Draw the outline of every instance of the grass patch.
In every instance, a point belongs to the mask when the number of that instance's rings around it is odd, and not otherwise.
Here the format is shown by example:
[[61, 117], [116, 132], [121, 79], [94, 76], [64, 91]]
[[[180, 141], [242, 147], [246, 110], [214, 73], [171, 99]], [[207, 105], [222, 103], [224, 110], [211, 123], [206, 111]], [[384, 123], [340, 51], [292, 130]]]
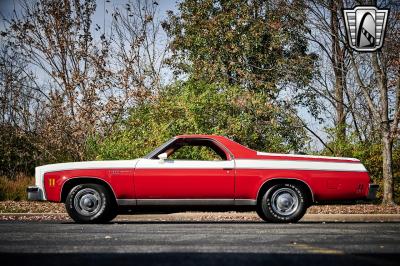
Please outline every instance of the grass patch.
[[26, 189], [29, 185], [33, 185], [35, 181], [34, 177], [22, 175], [18, 175], [17, 177], [13, 178], [9, 178], [4, 176], [0, 176], [0, 201], [9, 200], [15, 200], [17, 201], [22, 200], [26, 200], [27, 198], [27, 194]]

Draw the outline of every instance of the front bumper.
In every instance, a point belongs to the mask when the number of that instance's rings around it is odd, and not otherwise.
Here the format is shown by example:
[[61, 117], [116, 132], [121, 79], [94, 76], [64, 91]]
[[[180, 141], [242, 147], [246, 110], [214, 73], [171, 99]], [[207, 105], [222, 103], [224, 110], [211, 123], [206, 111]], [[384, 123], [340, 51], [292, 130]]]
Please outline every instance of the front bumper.
[[39, 201], [44, 199], [43, 197], [43, 193], [42, 189], [36, 186], [30, 186], [27, 188], [28, 200], [37, 201]]
[[369, 191], [367, 197], [368, 200], [375, 200], [376, 198], [377, 191], [379, 187], [379, 185], [375, 184], [369, 184]]

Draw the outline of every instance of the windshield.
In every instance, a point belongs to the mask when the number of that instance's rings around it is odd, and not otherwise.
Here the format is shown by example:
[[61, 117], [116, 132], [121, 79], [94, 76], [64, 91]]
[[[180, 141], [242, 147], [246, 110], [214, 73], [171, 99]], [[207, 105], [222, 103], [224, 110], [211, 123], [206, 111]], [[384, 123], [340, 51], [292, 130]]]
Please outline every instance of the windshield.
[[153, 157], [157, 154], [163, 149], [175, 140], [175, 138], [173, 138], [164, 143], [160, 146], [158, 147], [154, 150], [142, 158], [148, 159], [151, 159]]

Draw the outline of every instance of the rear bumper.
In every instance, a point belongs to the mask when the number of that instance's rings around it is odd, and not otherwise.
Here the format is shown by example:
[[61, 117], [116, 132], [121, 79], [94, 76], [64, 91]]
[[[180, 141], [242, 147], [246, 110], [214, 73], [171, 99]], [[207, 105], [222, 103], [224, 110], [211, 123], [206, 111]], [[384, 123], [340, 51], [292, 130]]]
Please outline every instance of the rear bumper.
[[36, 186], [29, 186], [27, 189], [27, 194], [28, 200], [35, 201], [37, 201], [44, 200], [43, 193], [42, 189]]
[[377, 191], [379, 187], [379, 185], [375, 184], [369, 184], [369, 191], [367, 197], [368, 200], [375, 200], [376, 198]]

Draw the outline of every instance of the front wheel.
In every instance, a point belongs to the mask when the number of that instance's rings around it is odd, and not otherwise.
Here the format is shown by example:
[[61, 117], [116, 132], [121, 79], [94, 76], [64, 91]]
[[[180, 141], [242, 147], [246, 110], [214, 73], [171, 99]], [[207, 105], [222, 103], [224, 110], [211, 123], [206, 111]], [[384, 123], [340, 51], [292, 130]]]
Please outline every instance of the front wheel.
[[307, 209], [307, 203], [306, 194], [303, 188], [297, 185], [293, 184], [289, 184], [281, 183], [283, 184], [278, 184], [271, 187], [267, 190], [260, 200], [257, 207], [258, 211], [257, 212], [262, 219], [269, 222], [285, 223], [296, 222], [301, 219], [304, 215]]
[[81, 184], [76, 186], [72, 188], [67, 197], [65, 203], [66, 209], [70, 217], [75, 221], [81, 223], [103, 223], [112, 220], [115, 216], [117, 210], [112, 197], [109, 192], [104, 186], [97, 184], [89, 184]]

